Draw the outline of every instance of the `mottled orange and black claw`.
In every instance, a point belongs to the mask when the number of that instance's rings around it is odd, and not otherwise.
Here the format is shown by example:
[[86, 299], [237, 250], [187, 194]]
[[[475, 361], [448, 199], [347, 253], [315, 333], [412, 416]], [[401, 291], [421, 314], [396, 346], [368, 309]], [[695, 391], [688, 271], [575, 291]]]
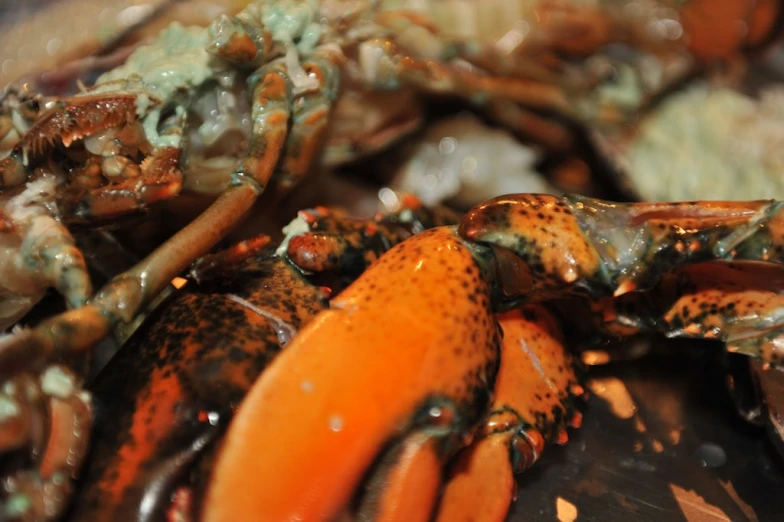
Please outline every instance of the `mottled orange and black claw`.
[[[253, 520], [332, 519], [347, 507], [365, 474], [395, 443], [419, 432], [415, 419], [422, 414], [433, 419], [423, 427], [435, 431], [440, 424], [438, 411], [425, 407], [435, 400], [454, 405], [457, 422], [438, 438], [463, 441], [480, 418], [489, 398], [488, 383], [493, 383], [498, 363], [498, 332], [490, 307], [489, 290], [473, 254], [449, 227], [419, 233], [389, 251], [299, 333], [253, 387], [231, 425], [208, 492], [204, 520]], [[450, 444], [434, 459], [416, 450], [423, 446], [412, 443], [414, 455], [410, 469], [431, 469], [449, 456]], [[247, 466], [267, 470], [250, 488], [246, 480]], [[410, 486], [404, 469], [392, 468], [403, 475], [394, 481], [405, 491]], [[428, 310], [429, 321], [421, 321], [419, 310]]]
[[502, 522], [515, 495], [514, 475], [522, 472], [534, 465], [547, 445], [554, 443], [563, 444], [568, 440], [567, 427], [577, 427], [579, 416], [575, 410], [576, 400], [582, 389], [577, 383], [573, 361], [560, 330], [561, 326], [545, 308], [537, 305], [531, 305], [498, 316], [503, 335], [501, 357], [502, 362], [495, 385], [491, 410], [486, 423], [475, 441], [459, 454], [449, 473], [439, 507], [437, 520], [445, 522]]
[[[748, 259], [779, 262], [784, 260], [784, 232], [781, 203], [772, 201], [734, 202], [642, 203], [631, 204], [610, 202], [574, 195], [562, 197], [521, 194], [499, 197], [479, 205], [466, 214], [460, 225], [460, 235], [469, 240], [502, 248], [513, 252], [527, 266], [532, 282], [523, 299], [539, 299], [577, 292], [596, 297], [620, 295], [633, 290], [650, 288], [665, 274], [685, 265], [714, 260]], [[513, 289], [506, 289], [507, 298]]]

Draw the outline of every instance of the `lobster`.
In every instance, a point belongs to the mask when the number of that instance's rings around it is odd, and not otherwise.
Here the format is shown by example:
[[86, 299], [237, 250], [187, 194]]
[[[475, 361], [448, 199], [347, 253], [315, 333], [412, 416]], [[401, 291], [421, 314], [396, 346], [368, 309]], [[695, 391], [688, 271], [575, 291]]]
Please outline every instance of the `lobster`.
[[[498, 364], [505, 365], [500, 332], [492, 312], [573, 293], [594, 299], [650, 289], [679, 267], [718, 260], [762, 260], [780, 264], [781, 205], [775, 202], [654, 204], [614, 204], [583, 198], [521, 195], [502, 197], [475, 208], [464, 217], [459, 228], [437, 228], [417, 234], [386, 253], [302, 330], [254, 384], [230, 426], [205, 499], [204, 520], [321, 520], [345, 514], [382, 520], [429, 520], [435, 509], [444, 520], [477, 519], [484, 508], [465, 492], [504, 491], [500, 505], [512, 498], [511, 470], [531, 465], [547, 442], [560, 438], [561, 429], [544, 435], [535, 427], [554, 409], [551, 402], [522, 401], [522, 411], [516, 409], [525, 377], [497, 379]], [[483, 458], [464, 457], [438, 505], [443, 467], [475, 438], [480, 442], [468, 448]], [[562, 401], [570, 396], [571, 378], [563, 365], [556, 365], [550, 388]], [[492, 480], [482, 462], [509, 471]], [[260, 470], [252, 488], [247, 482], [247, 469]], [[502, 519], [509, 503], [494, 511], [496, 520]], [[491, 448], [512, 461], [502, 466]], [[525, 339], [537, 339], [536, 330], [527, 333]]]
[[[105, 337], [114, 325], [134, 318], [173, 279], [232, 230], [268, 184], [287, 191], [312, 165], [329, 114], [340, 93], [336, 76], [343, 64], [334, 46], [308, 48], [313, 27], [303, 21], [306, 31], [282, 38], [263, 39], [277, 28], [256, 21], [260, 3], [240, 16], [220, 19], [213, 27], [213, 34], [175, 27], [158, 41], [160, 52], [179, 35], [207, 70], [208, 80], [218, 82], [226, 65], [244, 79], [244, 68], [256, 69], [256, 74], [247, 75], [254, 95], [254, 127], [246, 153], [221, 186], [226, 190], [204, 214], [132, 270], [116, 278], [92, 297], [81, 258], [73, 253], [67, 285], [59, 275], [63, 266], [48, 267], [51, 283], [64, 291], [74, 310], [0, 340], [0, 372], [8, 384], [4, 403], [12, 414], [3, 421], [4, 451], [24, 454], [9, 467], [32, 460], [42, 473], [4, 482], [4, 491], [22, 491], [10, 495], [10, 513], [22, 514], [40, 489], [55, 489], [57, 500], [69, 496], [68, 477], [76, 474], [86, 447], [85, 428], [91, 421], [89, 397], [80, 391], [86, 350]], [[509, 306], [516, 291], [535, 301], [578, 292], [596, 300], [612, 288], [620, 293], [646, 288], [681, 262], [719, 258], [779, 259], [773, 247], [748, 248], [747, 238], [758, 236], [755, 226], [766, 223], [775, 231], [775, 206], [768, 208], [772, 222], [768, 223], [761, 204], [724, 207], [709, 204], [695, 205], [694, 215], [685, 207], [635, 207], [627, 217], [615, 207], [574, 198], [563, 204], [579, 217], [579, 226], [552, 216], [566, 212], [541, 213], [553, 221], [535, 224], [557, 235], [549, 241], [511, 236], [449, 238], [436, 231], [425, 237], [444, 239], [457, 249], [469, 239], [472, 253], [497, 269], [476, 277], [486, 283], [488, 317]], [[199, 76], [186, 76], [184, 84], [173, 90], [127, 74], [141, 69], [138, 57], [94, 89], [70, 99], [47, 100], [27, 132], [0, 165], [5, 192], [27, 180], [37, 169], [68, 169], [66, 187], [56, 192], [66, 211], [65, 221], [108, 219], [177, 194], [186, 182], [181, 173], [186, 119], [182, 107], [203, 89]], [[405, 47], [398, 31], [430, 32], [418, 17], [384, 15], [376, 21], [390, 40], [380, 47], [382, 57], [411, 68], [394, 69], [418, 91], [456, 94], [485, 107], [496, 114], [517, 117], [517, 127], [544, 121], [520, 116], [520, 112], [499, 110], [526, 104], [572, 115], [577, 108], [563, 104], [563, 92], [546, 90], [543, 98], [523, 74], [498, 80], [481, 72], [467, 73], [452, 63], [432, 62], [447, 84], [434, 83], [417, 60], [395, 51]], [[702, 239], [683, 241], [689, 230], [715, 226], [717, 220], [739, 227], [706, 256], [679, 257], [678, 249], [705, 254]], [[483, 394], [489, 395], [500, 350], [497, 334], [482, 333], [493, 347], [486, 351]], [[635, 235], [647, 220], [672, 211], [678, 214], [679, 224], [640, 239]], [[753, 18], [771, 31], [779, 22], [775, 2], [750, 5]], [[480, 405], [450, 428], [469, 439], [486, 410]], [[577, 240], [581, 233], [613, 236], [612, 248], [603, 237], [592, 250]], [[285, 60], [296, 41], [296, 51], [304, 54], [307, 77], [297, 76], [296, 60]], [[283, 14], [307, 22], [310, 4], [285, 4], [297, 8]], [[444, 463], [464, 445], [452, 441], [439, 450], [438, 461]], [[476, 63], [487, 55], [468, 56], [471, 46], [442, 47]], [[636, 249], [650, 240], [672, 246], [654, 253]], [[527, 227], [523, 218], [510, 214], [489, 217]], [[272, 45], [273, 62], [256, 63], [266, 44]], [[215, 36], [209, 57], [201, 53], [206, 36]], [[66, 443], [46, 445], [60, 432], [69, 433]], [[69, 235], [59, 234], [63, 251], [72, 253]], [[360, 31], [359, 45], [370, 43], [365, 49], [379, 50], [377, 41], [365, 40]], [[364, 22], [359, 10], [338, 21]], [[59, 513], [62, 500], [43, 507], [47, 513]], [[313, 88], [294, 93], [300, 81], [313, 84]], [[755, 22], [752, 43], [764, 41]], [[51, 419], [40, 419], [44, 403], [52, 413]], [[730, 49], [746, 44], [744, 38], [735, 38]], [[489, 250], [473, 241], [499, 243]], [[370, 88], [388, 87], [385, 76]], [[520, 263], [503, 248], [519, 253]], [[630, 254], [616, 259], [614, 249]], [[618, 223], [633, 232], [625, 236]], [[38, 272], [38, 264], [25, 267]], [[608, 218], [594, 223], [593, 216]], [[740, 243], [746, 250], [733, 250]]]
[[[229, 250], [200, 260], [191, 272], [197, 288], [186, 287], [158, 310], [110, 363], [90, 387], [96, 411], [93, 449], [87, 462], [70, 517], [76, 520], [130, 520], [181, 517], [187, 520], [199, 520], [200, 501], [210, 478], [210, 467], [217, 451], [215, 442], [253, 381], [301, 327], [329, 305], [326, 296], [343, 288], [383, 252], [413, 232], [458, 221], [457, 216], [443, 209], [426, 209], [408, 195], [399, 211], [367, 220], [350, 219], [338, 212], [318, 209], [300, 213], [307, 226], [289, 226], [297, 232], [274, 254], [266, 247], [266, 240], [241, 243]], [[511, 359], [519, 352], [517, 364], [507, 364], [509, 379], [516, 382], [522, 372], [535, 377], [538, 368], [544, 368], [541, 379], [526, 379], [522, 396], [530, 400], [526, 403], [513, 403], [526, 421], [540, 430], [542, 443], [556, 436], [565, 443], [565, 422], [569, 415], [578, 420], [571, 397], [582, 390], [576, 383], [570, 355], [564, 350], [557, 324], [545, 309], [530, 306], [525, 312], [515, 311], [497, 317], [507, 330], [504, 346]], [[307, 281], [314, 278], [324, 283], [326, 275], [331, 283], [327, 291]], [[518, 342], [526, 336], [526, 352], [520, 352]], [[537, 456], [529, 455], [523, 466], [532, 464]], [[550, 393], [555, 384], [562, 394]], [[518, 337], [513, 329], [525, 326]], [[520, 384], [504, 386], [515, 390]]]
[[[330, 518], [347, 509], [366, 514], [429, 517], [441, 488], [441, 469], [457, 454], [460, 463], [484, 477], [482, 462], [499, 462], [499, 451], [513, 457], [496, 483], [457, 473], [445, 488], [444, 500], [485, 485], [507, 492], [495, 507], [501, 517], [511, 497], [512, 473], [533, 464], [547, 443], [565, 441], [567, 426], [580, 424], [572, 403], [581, 392], [556, 327], [544, 309], [513, 310], [522, 304], [573, 295], [594, 300], [609, 296], [644, 295], [680, 267], [717, 260], [781, 262], [781, 202], [648, 204], [615, 204], [587, 198], [522, 195], [494, 199], [463, 216], [459, 227], [437, 227], [418, 233], [389, 250], [306, 324], [265, 370], [271, 352], [262, 350], [254, 370], [236, 375], [234, 403], [262, 369], [232, 421], [207, 484], [202, 509], [206, 521], [246, 516], [256, 519]], [[35, 481], [63, 485], [63, 474], [76, 475], [87, 444], [83, 429], [89, 421], [89, 402], [79, 390], [79, 375], [49, 361], [70, 361], [103, 337], [123, 316], [123, 307], [141, 280], [150, 286], [166, 280], [151, 269], [164, 247], [132, 270], [113, 279], [89, 304], [2, 339], [0, 368], [20, 385], [42, 370], [54, 382], [67, 381], [69, 394], [49, 385], [42, 395], [65, 403], [56, 410], [37, 472], [17, 471], [3, 482], [8, 504], [21, 517], [39, 498], [45, 511], [53, 506]], [[291, 258], [311, 270], [366, 266], [376, 256], [340, 255], [350, 243], [339, 234], [294, 234], [287, 243]], [[36, 404], [25, 394], [4, 397], [23, 415], [7, 419], [17, 427], [4, 452], [42, 443], [27, 423], [36, 418]], [[196, 451], [220, 430], [207, 430], [174, 453], [159, 455], [158, 498]], [[205, 262], [197, 274], [232, 266], [263, 245], [260, 241]], [[173, 372], [199, 374], [199, 359], [186, 361], [150, 381], [164, 391]], [[155, 418], [155, 395], [149, 387], [139, 399], [154, 399], [137, 411], [139, 422], [130, 434], [145, 433], [145, 420]], [[148, 475], [118, 466], [103, 478], [128, 486], [128, 477], [145, 482]], [[250, 494], [244, 476], [250, 461], [265, 471]], [[210, 402], [202, 417], [217, 423], [227, 413]], [[172, 347], [164, 341], [161, 352], [151, 350], [154, 369]], [[363, 222], [360, 237], [371, 237], [381, 226]], [[774, 341], [761, 353], [775, 363], [779, 349]], [[526, 346], [523, 362], [502, 353]], [[308, 315], [323, 307], [323, 293], [310, 294], [315, 302]], [[132, 487], [125, 498], [148, 498]], [[140, 444], [137, 464], [152, 448]], [[502, 349], [499, 320], [509, 334]], [[245, 305], [233, 311], [243, 318], [252, 310]], [[367, 494], [354, 497], [360, 483], [368, 484]], [[268, 339], [281, 323], [265, 324]], [[673, 323], [661, 322], [671, 334], [680, 335]], [[366, 401], [357, 401], [356, 390], [366, 390]], [[320, 433], [321, 448], [307, 442]], [[768, 317], [771, 309], [760, 308], [759, 320]], [[731, 326], [731, 315], [716, 315]], [[468, 513], [462, 502], [451, 509]], [[100, 458], [93, 465], [100, 471], [105, 464]], [[102, 483], [89, 471], [89, 483]], [[120, 459], [136, 445], [128, 443]], [[240, 293], [238, 304], [251, 303]], [[304, 214], [304, 223], [319, 221]], [[424, 322], [419, 309], [430, 313]], [[448, 504], [437, 508], [451, 514]], [[138, 510], [151, 505], [140, 500]], [[493, 315], [511, 309], [509, 316]]]
[[[172, 488], [166, 486], [184, 475], [190, 460], [184, 457], [218, 435], [256, 376], [306, 321], [327, 305], [327, 295], [340, 290], [380, 254], [414, 232], [429, 227], [457, 222], [456, 214], [445, 208], [426, 208], [413, 196], [398, 195], [395, 212], [380, 213], [370, 219], [352, 219], [339, 210], [320, 208], [303, 211], [290, 227], [298, 232], [285, 243], [280, 254], [267, 247], [270, 239], [264, 236], [244, 241], [228, 250], [203, 258], [192, 268], [192, 280], [175, 295], [168, 298], [144, 324], [88, 389], [96, 416], [91, 437], [80, 437], [66, 451], [73, 457], [82, 453], [87, 440], [95, 440], [71, 515], [74, 519], [107, 520], [132, 519], [166, 512]], [[51, 506], [44, 492], [24, 491], [29, 505], [21, 519], [38, 520]], [[54, 434], [52, 443], [70, 446]], [[117, 421], [120, 412], [128, 413], [124, 421]], [[7, 493], [19, 496], [19, 489]], [[205, 338], [203, 332], [214, 332]]]

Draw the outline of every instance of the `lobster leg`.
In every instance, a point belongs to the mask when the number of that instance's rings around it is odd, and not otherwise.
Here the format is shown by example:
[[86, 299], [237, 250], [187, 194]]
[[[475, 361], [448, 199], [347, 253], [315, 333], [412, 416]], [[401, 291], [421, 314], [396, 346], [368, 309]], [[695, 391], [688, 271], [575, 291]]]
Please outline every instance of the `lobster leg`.
[[[573, 115], [573, 109], [565, 92], [561, 89], [535, 81], [511, 77], [495, 77], [430, 60], [424, 60], [404, 54], [392, 40], [377, 39], [363, 42], [360, 49], [360, 60], [365, 61], [364, 68], [375, 71], [369, 80], [373, 87], [379, 89], [388, 89], [397, 87], [401, 83], [427, 93], [445, 95], [456, 95], [480, 106], [493, 99], [509, 100], [529, 107], [553, 110], [567, 116]], [[370, 61], [374, 62], [373, 68], [368, 65]]]
[[92, 294], [92, 286], [84, 259], [80, 251], [76, 248], [73, 238], [64, 226], [47, 216], [41, 216], [37, 227], [33, 227], [27, 235], [20, 254], [25, 259], [28, 270], [41, 276], [66, 298], [68, 305], [73, 308], [84, 305]]
[[[338, 93], [339, 83], [338, 57], [325, 47], [317, 50], [313, 58], [304, 64], [305, 73], [318, 79], [319, 87], [313, 91], [293, 97], [293, 87], [286, 64], [283, 60], [274, 60], [254, 74], [249, 81], [257, 84], [253, 91], [253, 131], [247, 157], [234, 176], [250, 176], [257, 185], [260, 192], [266, 188], [275, 172], [277, 185], [283, 191], [288, 190], [303, 178], [316, 157], [328, 120], [330, 108]], [[235, 35], [219, 49], [219, 53], [230, 52], [223, 47], [241, 37]], [[290, 117], [292, 121], [290, 132], [288, 126]], [[282, 164], [276, 169], [282, 156]]]
[[536, 10], [536, 21], [529, 24], [530, 29], [526, 34], [510, 32], [514, 37], [503, 39], [493, 46], [474, 41], [447, 41], [438, 28], [427, 18], [410, 11], [383, 11], [376, 14], [375, 20], [379, 25], [391, 29], [395, 35], [395, 39], [405, 50], [425, 59], [449, 60], [458, 57], [491, 73], [495, 76], [511, 76], [555, 84], [557, 79], [552, 66], [561, 63], [560, 54], [581, 56], [590, 55], [612, 39], [614, 29], [611, 17], [596, 8], [543, 2]]
[[266, 188], [275, 170], [286, 142], [291, 114], [292, 87], [285, 64], [281, 61], [276, 60], [263, 67], [248, 80], [253, 86], [253, 94], [252, 115], [253, 127], [251, 140], [246, 158], [234, 174], [235, 182], [253, 183], [259, 194]]
[[30, 330], [24, 330], [0, 339], [0, 375], [11, 376], [20, 371], [41, 370], [49, 360], [59, 357], [70, 358], [89, 349], [110, 333], [111, 326], [120, 321], [129, 321], [195, 259], [209, 250], [229, 232], [256, 200], [258, 193], [252, 185], [238, 184], [229, 188], [200, 216], [130, 270], [117, 276], [108, 283], [84, 306], [48, 319]]
[[[425, 19], [409, 12], [381, 12], [376, 15], [376, 22], [393, 31], [394, 41], [377, 40], [364, 43], [360, 56], [385, 55], [384, 67], [394, 64], [395, 78], [382, 77], [380, 88], [388, 87], [382, 83], [400, 82], [429, 93], [456, 95], [481, 106], [487, 104], [492, 116], [524, 135], [559, 150], [569, 147], [571, 139], [565, 127], [521, 107], [550, 110], [569, 118], [589, 117], [593, 121], [595, 109], [588, 106], [579, 108], [570, 103], [570, 93], [583, 92], [592, 88], [591, 82], [583, 85], [559, 76], [560, 54], [587, 55], [613, 39], [621, 37], [608, 12], [592, 8], [545, 4], [537, 9], [535, 29], [524, 38], [520, 36], [514, 48], [501, 49], [514, 39], [504, 38], [495, 45], [487, 45], [476, 42], [445, 42], [437, 29]], [[456, 62], [455, 57], [479, 66], [481, 70], [469, 70]], [[614, 118], [615, 114], [602, 114], [603, 118]]]
[[301, 181], [310, 168], [319, 150], [328, 121], [331, 106], [338, 94], [339, 86], [339, 57], [325, 48], [320, 48], [312, 59], [303, 63], [303, 68], [307, 74], [318, 78], [320, 88], [310, 93], [303, 94], [297, 102], [291, 132], [287, 141], [282, 165], [277, 175], [277, 183], [283, 191], [287, 191]]
[[543, 307], [532, 305], [497, 316], [503, 332], [501, 364], [496, 382], [490, 415], [480, 436], [474, 443], [459, 454], [451, 469], [438, 511], [437, 521], [474, 521], [500, 522], [504, 520], [515, 491], [514, 474], [526, 470], [536, 462], [545, 446], [554, 442], [564, 444], [568, 439], [566, 428], [579, 426], [580, 416], [575, 410], [574, 398], [582, 393], [582, 388], [577, 384], [572, 358], [567, 351], [556, 321]]
[[[11, 476], [0, 477], [0, 497], [3, 501], [0, 511], [4, 519], [27, 521], [43, 520], [62, 511], [66, 506], [72, 487], [71, 479], [75, 477], [89, 446], [89, 429], [92, 419], [89, 395], [78, 389], [76, 377], [68, 370], [60, 366], [52, 366], [38, 379], [24, 374], [6, 383], [0, 397], [7, 411], [0, 425], [0, 430], [4, 435], [0, 440], [0, 453], [5, 454], [4, 466], [11, 466]], [[24, 463], [31, 453], [36, 459], [34, 469], [15, 469], [15, 460], [22, 456]], [[42, 413], [47, 412], [48, 418]]]
[[611, 14], [596, 7], [544, 1], [535, 10], [536, 20], [529, 20], [527, 33], [510, 31], [510, 37], [502, 38], [496, 45], [459, 45], [460, 57], [496, 75], [522, 76], [554, 85], [564, 79], [556, 77], [564, 62], [564, 57], [579, 57], [588, 56], [596, 52], [603, 46], [622, 37], [613, 21]]
[[[489, 291], [472, 252], [456, 237], [453, 228], [424, 231], [388, 251], [297, 336], [254, 385], [231, 424], [204, 506], [205, 520], [308, 520], [333, 518], [347, 507], [358, 484], [375, 459], [383, 467], [373, 474], [383, 473], [385, 448], [411, 448], [411, 438], [424, 431], [433, 434], [440, 463], [457, 450], [478, 420], [488, 401], [487, 384], [494, 379], [498, 361], [498, 332], [490, 308]], [[253, 488], [247, 486], [246, 471], [249, 466], [262, 471]], [[419, 310], [440, 310], [423, 322]], [[447, 311], [435, 304], [448, 301], [451, 305]], [[412, 467], [419, 467], [420, 458], [413, 458]], [[365, 390], [360, 398], [354, 390]]]
[[784, 325], [780, 316], [784, 305], [784, 271], [780, 265], [752, 262], [734, 262], [692, 265], [667, 275], [650, 292], [626, 294], [614, 299], [605, 299], [594, 304], [599, 329], [612, 335], [628, 335], [638, 333], [659, 332], [671, 337], [716, 339], [727, 343], [728, 350], [760, 358], [770, 364], [780, 364], [784, 355], [781, 345], [784, 340]]
[[[44, 214], [32, 218], [28, 228], [20, 239], [19, 252], [6, 262], [15, 267], [9, 274], [8, 269], [3, 270], [7, 275], [14, 275], [2, 283], [5, 288], [24, 295], [39, 286], [43, 288], [52, 287], [65, 297], [69, 307], [83, 306], [92, 294], [92, 287], [84, 258], [82, 254], [75, 245], [74, 239], [65, 227], [53, 218]], [[17, 225], [10, 219], [11, 228], [8, 232], [13, 233]], [[7, 318], [1, 317], [0, 324]]]
[[580, 119], [579, 109], [570, 103], [568, 88], [526, 78], [493, 76], [446, 62], [433, 61], [405, 55], [392, 40], [379, 40], [364, 41], [360, 46], [360, 62], [365, 70], [366, 80], [376, 89], [382, 90], [396, 88], [401, 84], [425, 93], [443, 96], [457, 96], [481, 108], [497, 121], [508, 126], [522, 136], [528, 137], [555, 150], [565, 150], [571, 146], [571, 135], [565, 126], [560, 123], [535, 114], [534, 110], [550, 111], [561, 115], [567, 120]]
[[552, 119], [540, 116], [531, 111], [525, 109], [517, 104], [503, 100], [494, 100], [488, 104], [487, 111], [489, 116], [499, 123], [507, 127], [528, 141], [532, 141], [546, 146], [548, 150], [565, 152], [571, 149], [573, 145], [573, 133], [565, 126]]
[[64, 297], [69, 307], [83, 306], [92, 294], [92, 287], [84, 257], [66, 227], [48, 213], [48, 205], [54, 199], [56, 188], [53, 177], [47, 176], [28, 184], [22, 192], [5, 200], [0, 212], [0, 244], [3, 250], [0, 259], [0, 331], [6, 330], [27, 313], [32, 306], [44, 295], [48, 288], [54, 288]]

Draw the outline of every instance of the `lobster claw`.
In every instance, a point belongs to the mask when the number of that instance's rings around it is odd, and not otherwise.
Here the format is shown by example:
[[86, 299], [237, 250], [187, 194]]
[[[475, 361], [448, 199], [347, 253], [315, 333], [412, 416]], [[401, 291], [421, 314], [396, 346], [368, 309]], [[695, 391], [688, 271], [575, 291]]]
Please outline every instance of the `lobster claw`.
[[[471, 250], [460, 241], [451, 227], [425, 231], [394, 247], [374, 264], [351, 286], [332, 301], [332, 306], [304, 327], [252, 387], [232, 422], [215, 468], [204, 508], [205, 520], [330, 520], [354, 506], [360, 519], [429, 520], [440, 487], [442, 464], [466, 443], [488, 405], [499, 362], [499, 332], [490, 305], [489, 290]], [[257, 470], [259, 479], [250, 487], [247, 481], [247, 469]], [[366, 494], [355, 495], [364, 479], [369, 486]]]
[[[502, 520], [514, 496], [514, 474], [532, 465], [547, 444], [567, 442], [566, 428], [578, 426], [581, 418], [574, 410], [574, 399], [582, 394], [555, 318], [543, 308], [529, 308], [493, 316], [492, 286], [484, 276], [492, 275], [484, 261], [495, 259], [488, 249], [460, 241], [453, 226], [423, 231], [392, 248], [304, 328], [256, 381], [231, 424], [217, 462], [202, 512], [207, 520], [331, 520], [343, 515], [359, 520], [387, 521], [398, 520]], [[497, 494], [489, 515], [485, 503], [474, 501], [490, 490]], [[457, 473], [444, 473], [453, 456], [457, 455]], [[258, 480], [247, 484], [247, 468], [258, 470]]]
[[461, 222], [459, 234], [467, 240], [509, 250], [526, 265], [531, 281], [524, 293], [514, 296], [514, 288], [501, 288], [506, 299], [522, 301], [555, 297], [577, 292], [596, 297], [619, 296], [634, 290], [651, 289], [665, 275], [683, 266], [714, 260], [758, 260], [782, 262], [780, 254], [771, 252], [781, 243], [782, 204], [775, 201], [675, 203], [614, 203], [570, 194], [561, 198], [548, 195], [518, 194], [499, 197], [480, 204], [469, 211]]

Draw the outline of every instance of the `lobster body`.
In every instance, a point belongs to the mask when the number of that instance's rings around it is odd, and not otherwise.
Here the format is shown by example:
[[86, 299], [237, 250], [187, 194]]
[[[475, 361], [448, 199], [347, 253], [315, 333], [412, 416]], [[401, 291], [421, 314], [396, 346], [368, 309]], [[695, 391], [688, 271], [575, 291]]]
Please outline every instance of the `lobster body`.
[[240, 280], [214, 280], [198, 286], [192, 283], [162, 306], [129, 341], [89, 388], [94, 397], [96, 420], [93, 438], [96, 443], [84, 472], [81, 486], [84, 493], [77, 498], [74, 520], [114, 521], [148, 519], [154, 511], [160, 516], [167, 507], [176, 484], [186, 482], [188, 472], [200, 454], [220, 434], [252, 383], [296, 330], [328, 305], [324, 293], [309, 283], [282, 258], [251, 259], [243, 268]]

